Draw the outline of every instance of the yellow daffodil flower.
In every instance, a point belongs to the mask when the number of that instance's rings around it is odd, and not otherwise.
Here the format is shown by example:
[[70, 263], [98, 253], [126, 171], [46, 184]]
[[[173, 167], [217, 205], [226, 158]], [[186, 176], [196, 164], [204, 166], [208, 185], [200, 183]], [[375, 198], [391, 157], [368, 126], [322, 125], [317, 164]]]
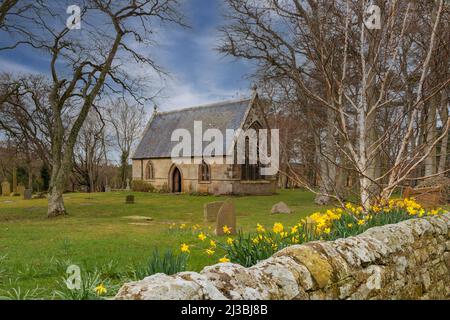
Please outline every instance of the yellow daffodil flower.
[[279, 233], [283, 232], [284, 228], [285, 227], [281, 224], [283, 223], [275, 223], [273, 227], [273, 232], [277, 234], [278, 233]]
[[198, 235], [198, 239], [202, 241], [203, 241], [207, 238], [205, 234], [202, 232], [199, 234]]
[[264, 227], [260, 224], [258, 222], [256, 230], [261, 233], [265, 232], [265, 231]]
[[99, 296], [107, 293], [107, 289], [105, 288], [103, 284], [99, 284], [101, 285], [96, 286], [94, 290], [95, 290], [96, 294], [99, 295]]
[[231, 234], [231, 228], [227, 227], [229, 226], [224, 225], [223, 228], [223, 232], [226, 234]]
[[182, 244], [181, 244], [180, 248], [181, 252], [185, 253], [189, 253], [190, 252], [189, 245], [188, 245], [184, 243]]

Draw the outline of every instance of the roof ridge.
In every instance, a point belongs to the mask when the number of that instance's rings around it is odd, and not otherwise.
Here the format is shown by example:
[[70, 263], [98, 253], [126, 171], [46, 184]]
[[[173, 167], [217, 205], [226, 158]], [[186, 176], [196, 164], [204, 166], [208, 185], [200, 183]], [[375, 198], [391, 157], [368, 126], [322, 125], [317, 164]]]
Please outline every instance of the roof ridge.
[[178, 109], [167, 111], [157, 112], [157, 115], [175, 113], [183, 111], [188, 111], [198, 109], [206, 108], [210, 107], [227, 105], [235, 103], [243, 102], [252, 100], [251, 97], [245, 97], [247, 98], [236, 99], [224, 100], [216, 102], [201, 105], [193, 106], [185, 108]]

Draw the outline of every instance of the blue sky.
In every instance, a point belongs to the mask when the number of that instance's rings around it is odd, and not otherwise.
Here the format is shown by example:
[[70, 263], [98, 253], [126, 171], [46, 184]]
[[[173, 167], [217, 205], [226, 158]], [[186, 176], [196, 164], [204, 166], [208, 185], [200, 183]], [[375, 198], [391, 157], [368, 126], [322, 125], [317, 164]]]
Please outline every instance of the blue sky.
[[[247, 62], [224, 56], [215, 50], [218, 44], [218, 33], [217, 28], [224, 23], [222, 16], [223, 4], [222, 0], [184, 0], [182, 9], [190, 28], [172, 27], [160, 30], [157, 35], [159, 46], [151, 49], [156, 62], [171, 75], [160, 85], [164, 88], [157, 102], [161, 110], [175, 109], [248, 95], [251, 84], [246, 77], [252, 70], [252, 66]], [[21, 47], [13, 51], [0, 53], [0, 71], [8, 71], [42, 73], [48, 73], [48, 58], [26, 47]]]
[[233, 98], [239, 95], [246, 95], [251, 84], [245, 76], [253, 70], [249, 62], [239, 61], [230, 57], [225, 57], [214, 49], [218, 44], [218, 33], [217, 28], [224, 22], [221, 14], [224, 9], [221, 0], [187, 0], [184, 5], [186, 14], [190, 29], [182, 29], [178, 28], [165, 32], [165, 40], [161, 41], [159, 56], [161, 63], [173, 76], [168, 82], [168, 86], [173, 86], [174, 90], [169, 91], [168, 101], [163, 102], [162, 107], [176, 107]]

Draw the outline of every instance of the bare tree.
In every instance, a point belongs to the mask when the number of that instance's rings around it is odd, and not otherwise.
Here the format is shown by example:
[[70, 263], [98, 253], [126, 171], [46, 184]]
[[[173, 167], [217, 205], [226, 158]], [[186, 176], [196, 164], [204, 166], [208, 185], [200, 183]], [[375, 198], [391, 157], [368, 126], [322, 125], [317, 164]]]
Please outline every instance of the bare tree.
[[[4, 29], [14, 34], [13, 42], [4, 49], [13, 49], [19, 45], [27, 45], [49, 55], [51, 80], [50, 91], [48, 98], [52, 116], [51, 153], [51, 165], [52, 169], [48, 207], [48, 217], [58, 216], [66, 213], [62, 195], [73, 166], [73, 151], [80, 131], [94, 103], [102, 97], [106, 92], [130, 96], [141, 103], [145, 97], [146, 87], [139, 83], [138, 78], [128, 71], [132, 61], [140, 67], [146, 66], [157, 71], [161, 71], [147, 53], [140, 52], [135, 43], [149, 46], [154, 39], [150, 38], [158, 23], [170, 22], [181, 24], [181, 17], [178, 12], [176, 0], [117, 1], [101, 0], [87, 0], [82, 2], [81, 8], [82, 28], [74, 31], [66, 25], [66, 10], [71, 1], [45, 2], [29, 2], [32, 6], [22, 14], [13, 16], [6, 21]], [[66, 114], [72, 119], [68, 125], [63, 119]]]
[[115, 146], [120, 154], [120, 179], [123, 189], [126, 185], [126, 181], [129, 175], [128, 169], [129, 167], [129, 159], [132, 149], [141, 133], [145, 124], [145, 112], [143, 106], [130, 103], [122, 99], [114, 101], [107, 112], [108, 115], [107, 120], [110, 125]]
[[3, 25], [4, 19], [5, 21], [6, 16], [16, 4], [17, 4], [18, 0], [4, 0], [0, 5], [0, 26]]
[[74, 151], [74, 175], [79, 184], [87, 187], [88, 192], [93, 192], [100, 191], [99, 184], [101, 166], [107, 166], [107, 160], [105, 156], [107, 151], [106, 130], [106, 124], [101, 115], [97, 110], [92, 109], [87, 118], [80, 132]]
[[52, 114], [48, 107], [49, 82], [44, 76], [26, 75], [18, 77], [14, 77], [8, 74], [0, 74], [0, 96], [4, 97], [0, 103], [0, 128], [15, 140], [25, 152], [37, 155], [47, 166], [50, 164], [50, 155], [51, 143], [50, 138], [52, 130]]
[[366, 17], [369, 1], [302, 1], [294, 0], [284, 1], [270, 0], [257, 2], [249, 0], [227, 0], [229, 24], [222, 28], [223, 43], [220, 48], [222, 52], [241, 58], [258, 61], [259, 70], [256, 76], [269, 81], [290, 81], [302, 98], [294, 101], [307, 101], [298, 108], [311, 108], [315, 111], [308, 113], [323, 124], [315, 130], [316, 142], [316, 152], [323, 161], [319, 167], [320, 187], [316, 192], [321, 196], [336, 198], [338, 169], [355, 172], [359, 183], [359, 194], [362, 205], [367, 208], [372, 201], [388, 198], [396, 188], [425, 160], [448, 133], [450, 122], [443, 123], [441, 134], [435, 135], [431, 130], [426, 141], [415, 143], [413, 138], [420, 135], [423, 129], [418, 123], [418, 118], [426, 104], [450, 84], [448, 73], [434, 82], [430, 81], [430, 60], [438, 45], [448, 48], [450, 42], [438, 30], [448, 30], [449, 12], [443, 0], [427, 3], [419, 1], [375, 1], [382, 13], [380, 29], [366, 28]]

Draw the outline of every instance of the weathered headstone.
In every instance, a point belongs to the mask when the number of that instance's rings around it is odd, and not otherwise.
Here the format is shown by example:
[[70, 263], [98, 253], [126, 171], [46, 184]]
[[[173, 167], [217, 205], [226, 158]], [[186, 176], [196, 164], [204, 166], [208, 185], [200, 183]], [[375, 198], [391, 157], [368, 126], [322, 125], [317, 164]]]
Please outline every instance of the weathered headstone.
[[224, 202], [224, 203], [221, 207], [218, 213], [217, 218], [215, 234], [220, 236], [225, 234], [223, 227], [226, 226], [230, 229], [231, 233], [232, 234], [236, 234], [236, 213], [234, 203], [229, 199]]
[[283, 202], [279, 202], [272, 207], [271, 212], [272, 214], [287, 213], [291, 213], [291, 209]]
[[31, 200], [32, 198], [32, 189], [25, 189], [24, 194], [24, 200]]
[[135, 203], [135, 199], [134, 195], [129, 195], [127, 196], [126, 197], [126, 204], [133, 204]]
[[1, 185], [2, 191], [2, 196], [10, 196], [11, 192], [11, 190], [10, 183], [6, 180], [4, 181], [3, 181]]
[[105, 185], [105, 192], [107, 193], [111, 192], [111, 188], [108, 184], [106, 187]]
[[216, 201], [218, 202], [205, 203], [204, 206], [204, 221], [207, 222], [216, 222], [218, 213], [220, 209], [224, 203], [223, 201]]
[[15, 167], [13, 168], [12, 177], [12, 191], [13, 193], [17, 193], [17, 168]]
[[127, 178], [126, 181], [126, 190], [129, 191], [131, 190], [130, 183], [130, 179]]
[[21, 184], [19, 184], [16, 189], [16, 193], [22, 195], [20, 196], [24, 195], [25, 190], [25, 186], [24, 186]]

